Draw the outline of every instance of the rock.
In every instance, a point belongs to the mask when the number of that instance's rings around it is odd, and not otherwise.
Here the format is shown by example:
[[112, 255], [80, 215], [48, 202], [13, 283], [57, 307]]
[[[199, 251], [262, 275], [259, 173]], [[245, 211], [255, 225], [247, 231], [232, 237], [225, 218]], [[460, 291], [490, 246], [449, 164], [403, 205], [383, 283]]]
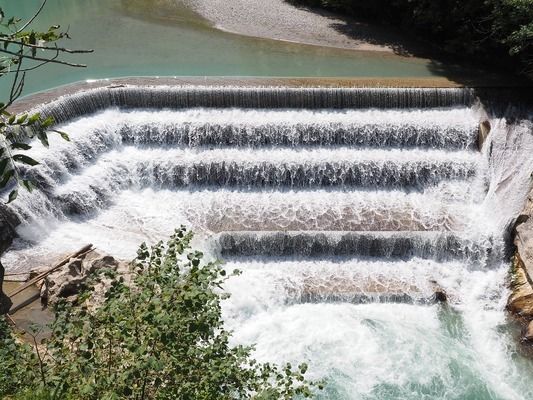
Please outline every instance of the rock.
[[3, 292], [3, 287], [4, 277], [5, 271], [3, 266], [0, 261], [0, 316], [8, 313], [12, 305], [11, 299]]
[[533, 272], [533, 220], [531, 217], [533, 214], [533, 202], [530, 195], [528, 198], [525, 209], [517, 219], [514, 230], [515, 234], [514, 244], [515, 244], [517, 252], [520, 258], [530, 284], [532, 282]]
[[513, 259], [513, 273], [511, 285], [512, 292], [508, 300], [508, 309], [513, 313], [527, 319], [533, 319], [533, 220], [531, 217], [533, 214], [533, 193], [529, 195], [524, 209], [515, 222], [514, 230], [514, 244], [516, 248], [515, 255]]
[[512, 292], [508, 300], [507, 307], [510, 312], [524, 318], [533, 318], [533, 288], [529, 280], [522, 260], [518, 251], [513, 258], [513, 271], [511, 285]]
[[[41, 289], [41, 299], [44, 305], [52, 305], [56, 303], [61, 299], [66, 299], [70, 301], [75, 301], [82, 290], [86, 288], [87, 281], [91, 275], [98, 270], [106, 268], [112, 269], [124, 275], [129, 274], [128, 263], [121, 262], [108, 255], [94, 251], [80, 258], [71, 259], [64, 267], [46, 277]], [[103, 279], [101, 283], [96, 284], [94, 294], [91, 298], [91, 303], [96, 304], [102, 303], [109, 280]]]
[[533, 343], [533, 321], [530, 321], [527, 327], [526, 328], [523, 339], [528, 342], [529, 342]]
[[435, 291], [435, 301], [441, 303], [447, 302], [447, 295], [445, 290], [441, 289]]
[[524, 339], [526, 342], [530, 342], [533, 343], [533, 321], [529, 321], [529, 323], [527, 327], [526, 326], [526, 330], [524, 333]]
[[0, 292], [0, 316], [4, 315], [8, 313], [12, 306], [12, 302], [10, 298], [1, 291]]
[[531, 192], [528, 197], [526, 204], [522, 212], [516, 220], [513, 231], [514, 235], [515, 254], [513, 258], [513, 263], [511, 287], [512, 292], [508, 299], [507, 308], [510, 312], [519, 317], [519, 320], [525, 323], [523, 341], [529, 343], [533, 343], [533, 237], [533, 197], [533, 192]]
[[481, 150], [491, 130], [491, 126], [490, 121], [486, 120], [482, 122], [481, 122], [479, 126], [478, 141], [478, 146], [479, 150]]
[[[16, 235], [15, 228], [20, 222], [16, 216], [0, 200], [0, 256], [4, 253], [11, 244]], [[6, 314], [12, 306], [12, 303], [8, 296], [3, 293], [2, 289], [4, 277], [4, 267], [0, 264], [0, 315]]]
[[10, 246], [13, 240], [17, 236], [15, 229], [20, 222], [16, 215], [11, 212], [10, 209], [1, 202], [0, 203], [0, 256]]

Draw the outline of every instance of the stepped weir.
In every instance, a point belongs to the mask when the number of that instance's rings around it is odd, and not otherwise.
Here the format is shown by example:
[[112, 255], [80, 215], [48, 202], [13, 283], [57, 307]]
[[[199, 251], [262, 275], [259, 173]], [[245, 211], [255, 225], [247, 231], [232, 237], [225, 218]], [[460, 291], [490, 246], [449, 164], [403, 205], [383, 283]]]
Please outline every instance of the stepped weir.
[[[119, 257], [132, 258], [139, 242], [161, 240], [182, 223], [194, 230], [210, 255], [224, 259], [229, 270], [240, 269], [243, 273], [227, 282], [232, 296], [224, 306], [227, 323], [239, 343], [257, 343], [256, 357], [269, 361], [308, 360], [313, 375], [332, 381], [324, 398], [520, 398], [529, 388], [512, 386], [522, 384], [497, 328], [503, 323], [501, 299], [505, 297], [506, 226], [516, 211], [514, 205], [496, 213], [495, 206], [503, 195], [498, 180], [504, 180], [498, 158], [505, 159], [505, 147], [492, 137], [480, 144], [479, 123], [487, 117], [471, 89], [409, 89], [142, 87], [98, 88], [64, 97], [41, 107], [42, 115], [51, 115], [71, 137], [71, 143], [54, 137], [48, 150], [37, 145], [28, 153], [42, 164], [28, 172], [41, 188], [30, 194], [24, 193], [11, 209], [20, 222], [17, 239], [3, 261], [11, 271], [24, 271], [33, 260], [48, 260], [88, 242]], [[445, 292], [452, 309], [436, 304]], [[494, 365], [504, 365], [511, 370], [495, 376]]]

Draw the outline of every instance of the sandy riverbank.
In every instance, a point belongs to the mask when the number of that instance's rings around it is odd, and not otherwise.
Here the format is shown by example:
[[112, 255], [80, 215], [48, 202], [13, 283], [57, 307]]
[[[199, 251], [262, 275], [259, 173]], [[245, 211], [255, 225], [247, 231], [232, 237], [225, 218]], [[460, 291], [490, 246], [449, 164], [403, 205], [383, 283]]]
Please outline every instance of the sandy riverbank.
[[315, 45], [355, 50], [376, 51], [393, 53], [410, 54], [409, 49], [415, 44], [402, 42], [396, 33], [380, 27], [346, 18], [327, 12], [296, 7], [283, 0], [207, 0], [176, 0], [182, 1], [194, 11], [212, 23], [216, 28], [243, 35]]

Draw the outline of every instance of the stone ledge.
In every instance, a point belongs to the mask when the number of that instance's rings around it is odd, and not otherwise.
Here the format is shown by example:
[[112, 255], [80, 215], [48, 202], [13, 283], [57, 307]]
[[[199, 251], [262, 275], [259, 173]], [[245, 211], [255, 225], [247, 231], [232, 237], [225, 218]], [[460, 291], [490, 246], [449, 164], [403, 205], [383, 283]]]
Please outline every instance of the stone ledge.
[[514, 230], [514, 244], [516, 249], [513, 259], [511, 286], [512, 292], [508, 299], [507, 308], [511, 313], [519, 318], [523, 325], [523, 341], [531, 344], [531, 326], [533, 319], [533, 213], [533, 190], [528, 196], [524, 209], [517, 219]]
[[507, 308], [512, 313], [520, 317], [528, 320], [533, 319], [533, 287], [531, 284], [522, 259], [518, 250], [513, 258], [513, 265], [511, 285], [512, 292], [508, 300]]

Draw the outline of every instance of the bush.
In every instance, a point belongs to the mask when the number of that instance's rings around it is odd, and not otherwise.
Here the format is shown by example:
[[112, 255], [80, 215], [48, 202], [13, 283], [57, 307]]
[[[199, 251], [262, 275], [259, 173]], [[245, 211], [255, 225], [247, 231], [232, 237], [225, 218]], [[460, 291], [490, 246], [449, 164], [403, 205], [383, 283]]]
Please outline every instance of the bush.
[[52, 339], [32, 352], [28, 345], [18, 345], [4, 323], [0, 355], [0, 397], [17, 393], [23, 398], [26, 393], [43, 393], [43, 398], [56, 399], [239, 399], [243, 398], [264, 399], [291, 399], [295, 397], [311, 397], [316, 385], [307, 381], [304, 377], [307, 367], [304, 363], [295, 369], [289, 364], [281, 368], [275, 365], [258, 363], [251, 356], [252, 347], [229, 346], [230, 333], [224, 329], [221, 313], [221, 301], [229, 296], [221, 289], [228, 276], [219, 263], [203, 263], [201, 253], [190, 249], [192, 234], [181, 227], [166, 244], [160, 243], [150, 249], [143, 243], [128, 275], [119, 276], [116, 271], [104, 271], [92, 281], [91, 285], [107, 279], [105, 298], [99, 306], [90, 303], [92, 290], [83, 294], [76, 305], [65, 302], [57, 306], [55, 321], [52, 326]]
[[533, 74], [533, 0], [445, 0], [439, 1], [417, 0], [290, 0], [290, 2], [302, 4], [313, 7], [322, 7], [357, 17], [362, 17], [403, 27], [410, 32], [429, 39], [451, 54], [465, 56], [472, 60], [490, 61], [491, 65], [503, 63], [507, 66], [518, 68], [520, 73]]

